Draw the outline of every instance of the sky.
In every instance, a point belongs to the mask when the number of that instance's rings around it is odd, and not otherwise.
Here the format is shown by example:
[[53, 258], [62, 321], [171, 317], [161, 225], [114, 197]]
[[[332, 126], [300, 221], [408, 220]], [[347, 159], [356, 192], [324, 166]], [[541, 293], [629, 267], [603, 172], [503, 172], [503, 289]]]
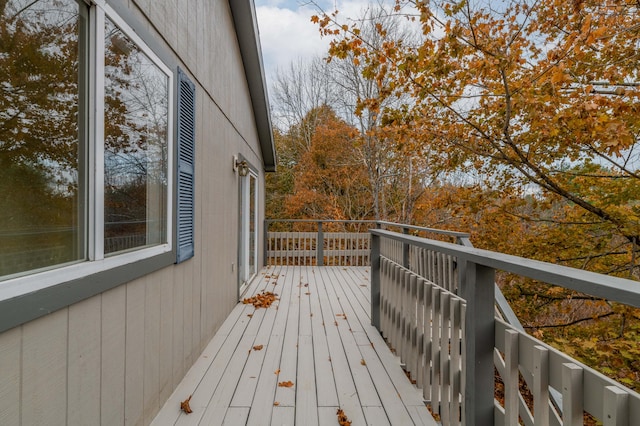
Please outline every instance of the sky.
[[[320, 56], [325, 57], [329, 43], [329, 39], [320, 37], [318, 26], [310, 21], [311, 16], [318, 13], [316, 8], [307, 1], [303, 0], [254, 0], [258, 22], [266, 77], [269, 91], [278, 69], [287, 69], [290, 63], [299, 59], [305, 60]], [[328, 12], [338, 9], [341, 17], [354, 16], [359, 16], [361, 11], [365, 9], [370, 0], [316, 0], [317, 4]]]

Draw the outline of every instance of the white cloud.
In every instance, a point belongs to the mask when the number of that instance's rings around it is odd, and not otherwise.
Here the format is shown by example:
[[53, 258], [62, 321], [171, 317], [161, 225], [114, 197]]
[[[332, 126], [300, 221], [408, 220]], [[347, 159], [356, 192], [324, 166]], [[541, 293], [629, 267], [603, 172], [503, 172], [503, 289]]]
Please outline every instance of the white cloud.
[[[310, 21], [311, 16], [318, 13], [314, 6], [295, 0], [256, 0], [256, 10], [260, 34], [265, 72], [268, 84], [274, 79], [277, 68], [286, 69], [294, 61], [326, 56], [330, 40], [329, 38], [320, 36], [318, 26]], [[365, 0], [351, 1], [341, 1], [326, 0], [317, 2], [329, 13], [337, 8], [341, 20], [351, 16], [359, 16], [369, 2]]]
[[[325, 55], [328, 48], [329, 41], [327, 38], [321, 39], [318, 26], [309, 21], [314, 12], [310, 7], [291, 9], [275, 6], [261, 6], [256, 9], [260, 34], [265, 70], [268, 76], [276, 71], [276, 68], [286, 68], [291, 62], [300, 58], [305, 59]], [[276, 1], [269, 2], [276, 3]]]

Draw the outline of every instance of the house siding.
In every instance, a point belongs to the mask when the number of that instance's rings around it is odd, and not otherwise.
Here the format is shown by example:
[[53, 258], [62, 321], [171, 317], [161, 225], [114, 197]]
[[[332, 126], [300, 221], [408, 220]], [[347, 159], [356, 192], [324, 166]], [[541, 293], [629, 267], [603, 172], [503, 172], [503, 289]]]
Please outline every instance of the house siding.
[[149, 424], [237, 302], [238, 194], [239, 178], [232, 169], [232, 156], [241, 155], [259, 170], [259, 216], [264, 219], [264, 168], [249, 92], [228, 1], [170, 0], [121, 0], [107, 3], [154, 37], [153, 43], [163, 50], [163, 55], [185, 70], [196, 86], [195, 257], [189, 260], [160, 270], [8, 330], [0, 335], [0, 425], [74, 424], [137, 425]]

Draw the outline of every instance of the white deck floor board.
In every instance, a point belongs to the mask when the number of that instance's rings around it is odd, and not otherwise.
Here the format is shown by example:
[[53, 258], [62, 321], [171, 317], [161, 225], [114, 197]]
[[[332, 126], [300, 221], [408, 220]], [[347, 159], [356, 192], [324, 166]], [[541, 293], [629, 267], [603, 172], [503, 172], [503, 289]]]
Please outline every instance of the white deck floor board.
[[[375, 328], [371, 326], [369, 313], [370, 289], [369, 267], [276, 266], [265, 269], [248, 287], [243, 297], [249, 297], [266, 290], [277, 293], [280, 299], [267, 309], [256, 309], [251, 305], [238, 304], [154, 420], [153, 425], [246, 425], [314, 425], [337, 424], [337, 408], [341, 408], [354, 425], [408, 425], [415, 424], [436, 425], [421, 399], [421, 392], [409, 383], [399, 363]], [[192, 414], [187, 415], [179, 411], [180, 402], [193, 394], [191, 401]], [[292, 381], [293, 387], [279, 387], [277, 382]], [[252, 350], [255, 345], [262, 345], [262, 350]]]

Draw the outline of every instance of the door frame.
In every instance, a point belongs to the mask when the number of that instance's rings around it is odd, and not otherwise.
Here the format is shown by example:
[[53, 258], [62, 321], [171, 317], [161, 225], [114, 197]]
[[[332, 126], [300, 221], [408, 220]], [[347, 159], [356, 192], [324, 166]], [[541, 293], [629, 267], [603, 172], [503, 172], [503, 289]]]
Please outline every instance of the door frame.
[[238, 245], [238, 264], [237, 277], [238, 299], [246, 290], [249, 283], [257, 274], [258, 244], [258, 185], [258, 172], [250, 165], [248, 174], [245, 176], [239, 176], [239, 209], [238, 220], [239, 224]]

